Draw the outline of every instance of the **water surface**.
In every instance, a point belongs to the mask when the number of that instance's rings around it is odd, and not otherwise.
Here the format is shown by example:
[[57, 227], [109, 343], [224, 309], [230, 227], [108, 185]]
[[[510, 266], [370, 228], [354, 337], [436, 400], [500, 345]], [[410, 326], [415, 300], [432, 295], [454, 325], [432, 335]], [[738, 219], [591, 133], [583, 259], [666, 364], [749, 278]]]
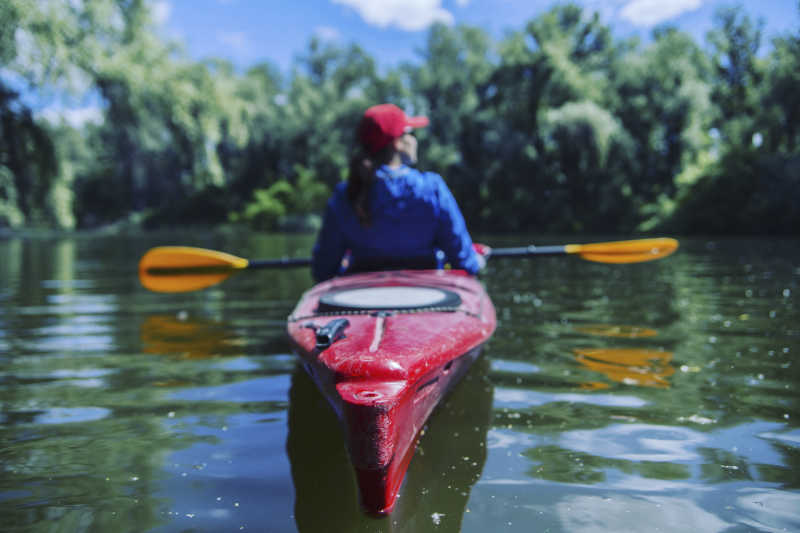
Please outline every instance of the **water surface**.
[[[312, 237], [291, 235], [217, 235], [195, 234], [0, 240], [0, 517], [4, 531], [328, 531], [784, 531], [800, 530], [800, 362], [800, 243], [796, 240], [688, 240], [674, 256], [652, 263], [616, 267], [563, 258], [491, 261], [482, 278], [497, 307], [499, 325], [482, 358], [431, 419], [409, 471], [395, 512], [386, 519], [369, 518], [359, 511], [354, 482], [335, 417], [288, 350], [284, 320], [311, 280], [306, 270], [248, 272], [205, 291], [175, 295], [151, 294], [138, 285], [135, 262], [151, 246], [170, 243], [211, 247], [255, 259], [308, 254]], [[530, 237], [484, 238], [497, 246], [528, 244]]]

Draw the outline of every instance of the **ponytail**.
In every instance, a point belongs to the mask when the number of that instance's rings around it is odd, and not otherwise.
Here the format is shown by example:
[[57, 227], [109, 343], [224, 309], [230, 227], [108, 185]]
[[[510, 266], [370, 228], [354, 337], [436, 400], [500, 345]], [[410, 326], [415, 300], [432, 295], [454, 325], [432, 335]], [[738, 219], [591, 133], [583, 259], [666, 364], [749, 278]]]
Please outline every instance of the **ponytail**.
[[347, 191], [347, 197], [362, 227], [368, 227], [371, 222], [369, 198], [377, 169], [383, 164], [389, 161], [394, 153], [394, 148], [390, 145], [374, 155], [367, 155], [358, 150], [350, 160]]
[[356, 153], [350, 161], [347, 190], [347, 197], [358, 219], [362, 226], [366, 227], [370, 225], [369, 200], [369, 195], [374, 178], [375, 170], [375, 164], [373, 160], [367, 156], [361, 153]]

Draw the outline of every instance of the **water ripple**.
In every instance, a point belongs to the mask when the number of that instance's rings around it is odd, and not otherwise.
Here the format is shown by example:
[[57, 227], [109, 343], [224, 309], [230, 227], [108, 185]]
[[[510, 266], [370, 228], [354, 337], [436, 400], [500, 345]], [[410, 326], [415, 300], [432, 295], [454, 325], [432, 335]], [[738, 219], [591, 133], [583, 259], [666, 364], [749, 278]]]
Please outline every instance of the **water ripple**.
[[683, 427], [662, 426], [642, 424], [617, 424], [594, 430], [577, 430], [563, 433], [559, 441], [564, 448], [603, 457], [633, 461], [668, 462], [685, 462], [698, 460], [701, 456], [696, 449], [708, 441], [708, 435]]
[[578, 403], [609, 407], [623, 407], [640, 408], [648, 405], [647, 401], [635, 396], [604, 394], [551, 393], [531, 390], [496, 387], [495, 392], [495, 404], [499, 406], [517, 409], [521, 408], [539, 406], [551, 403]]
[[74, 423], [95, 421], [105, 418], [111, 414], [111, 410], [106, 408], [96, 407], [54, 407], [46, 410], [42, 413], [37, 415], [34, 420], [35, 424], [45, 425]]

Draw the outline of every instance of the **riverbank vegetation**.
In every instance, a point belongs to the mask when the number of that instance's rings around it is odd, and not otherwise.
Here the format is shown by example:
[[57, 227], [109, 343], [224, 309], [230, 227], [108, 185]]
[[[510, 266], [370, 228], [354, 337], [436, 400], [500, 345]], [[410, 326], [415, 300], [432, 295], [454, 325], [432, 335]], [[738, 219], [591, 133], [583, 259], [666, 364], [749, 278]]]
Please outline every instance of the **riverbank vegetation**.
[[[149, 228], [191, 224], [244, 223], [261, 230], [309, 228], [309, 215], [319, 214], [332, 187], [345, 177], [354, 127], [364, 108], [387, 100], [431, 118], [431, 127], [420, 131], [422, 167], [441, 173], [450, 184], [473, 231], [748, 233], [798, 234], [800, 216], [800, 29], [764, 42], [762, 25], [734, 6], [717, 12], [713, 29], [702, 44], [670, 26], [658, 27], [648, 42], [617, 38], [598, 16], [573, 5], [557, 6], [496, 41], [480, 28], [433, 26], [418, 61], [384, 69], [360, 47], [312, 39], [288, 75], [266, 61], [241, 72], [221, 59], [192, 60], [175, 44], [160, 36], [144, 0], [100, 0], [84, 2], [6, 0], [0, 4], [0, 228], [94, 228], [130, 219]], [[85, 101], [88, 118], [69, 120], [37, 105], [39, 100]]]

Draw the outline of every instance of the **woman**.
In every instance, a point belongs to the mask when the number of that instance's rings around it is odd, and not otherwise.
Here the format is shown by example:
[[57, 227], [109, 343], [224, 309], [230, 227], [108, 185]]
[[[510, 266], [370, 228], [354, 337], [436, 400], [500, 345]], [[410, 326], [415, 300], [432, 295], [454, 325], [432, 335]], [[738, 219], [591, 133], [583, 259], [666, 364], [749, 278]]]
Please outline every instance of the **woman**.
[[348, 181], [338, 184], [327, 206], [320, 232], [313, 250], [312, 271], [315, 280], [321, 281], [342, 273], [342, 261], [349, 250], [347, 272], [399, 268], [441, 268], [445, 260], [453, 267], [475, 274], [482, 265], [482, 259], [474, 252], [464, 219], [452, 194], [440, 176], [431, 172], [423, 172], [411, 167], [417, 161], [417, 141], [410, 131], [428, 124], [427, 117], [409, 117], [394, 104], [382, 104], [366, 109], [358, 128], [360, 148], [350, 162]]

